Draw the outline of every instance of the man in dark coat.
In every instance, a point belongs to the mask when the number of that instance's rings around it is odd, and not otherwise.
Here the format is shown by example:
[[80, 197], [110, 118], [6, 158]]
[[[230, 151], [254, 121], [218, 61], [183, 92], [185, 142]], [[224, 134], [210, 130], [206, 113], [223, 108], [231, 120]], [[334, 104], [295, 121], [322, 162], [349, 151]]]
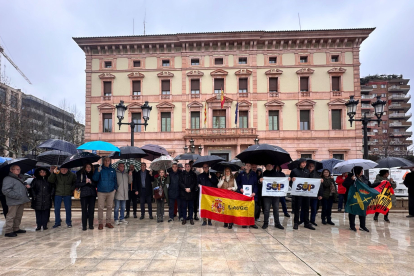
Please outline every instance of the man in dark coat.
[[406, 174], [405, 178], [404, 179], [404, 185], [408, 188], [408, 192], [409, 210], [409, 215], [405, 217], [410, 218], [414, 217], [414, 168], [412, 168], [410, 172], [411, 173]]
[[145, 215], [145, 201], [148, 204], [149, 218], [153, 220], [152, 211], [152, 198], [153, 196], [152, 183], [154, 180], [154, 178], [150, 172], [146, 168], [146, 163], [141, 163], [141, 171], [133, 173], [133, 185], [135, 192], [140, 198], [141, 215], [140, 220], [144, 219]]
[[[217, 188], [218, 180], [215, 174], [211, 172], [209, 172], [209, 166], [206, 162], [204, 165], [203, 163], [203, 172], [200, 174], [199, 174], [197, 178], [198, 186], [204, 186]], [[207, 219], [203, 217], [203, 221], [202, 226], [203, 226], [207, 225]], [[208, 219], [208, 225], [212, 225], [211, 220], [212, 219]]]
[[180, 180], [180, 191], [182, 208], [181, 212], [182, 212], [183, 219], [182, 224], [185, 225], [187, 218], [187, 208], [188, 210], [188, 217], [190, 220], [190, 225], [194, 225], [193, 215], [194, 209], [195, 192], [197, 189], [197, 178], [196, 174], [192, 171], [189, 163], [185, 163], [185, 171], [182, 172]]
[[[255, 204], [255, 208], [261, 208], [257, 205], [258, 203], [258, 197], [257, 184], [258, 182], [256, 173], [251, 170], [251, 164], [246, 162], [244, 171], [241, 171], [237, 177], [236, 181], [238, 186], [238, 190], [240, 193], [244, 193], [243, 186], [244, 185], [251, 185], [252, 187], [252, 192], [251, 196], [254, 197]], [[257, 229], [258, 227], [254, 224], [249, 227]], [[247, 226], [243, 226], [243, 228], [247, 228]]]
[[[133, 214], [134, 218], [137, 218], [137, 213], [136, 215], [137, 209], [137, 196], [134, 189], [133, 183], [131, 183], [128, 187], [128, 199], [126, 202], [126, 213], [125, 218], [129, 218], [130, 212], [131, 202], [132, 200]], [[134, 164], [130, 164], [129, 169], [129, 171], [133, 173], [136, 171], [135, 168]]]
[[[197, 186], [194, 191], [194, 220], [199, 220], [198, 216], [199, 204], [199, 191], [198, 186]], [[196, 176], [197, 178], [200, 173], [196, 170], [198, 169], [193, 167], [194, 161], [190, 161], [189, 163], [192, 171], [196, 174]]]
[[[182, 206], [180, 204], [180, 177], [181, 173], [178, 169], [178, 165], [177, 163], [173, 163], [171, 171], [169, 173], [170, 183], [168, 189], [168, 196], [169, 202], [168, 200], [169, 208], [169, 218], [168, 222], [170, 222], [174, 220], [174, 212], [175, 204], [176, 202], [178, 206]], [[182, 217], [181, 208], [178, 208], [179, 217], [179, 221]]]

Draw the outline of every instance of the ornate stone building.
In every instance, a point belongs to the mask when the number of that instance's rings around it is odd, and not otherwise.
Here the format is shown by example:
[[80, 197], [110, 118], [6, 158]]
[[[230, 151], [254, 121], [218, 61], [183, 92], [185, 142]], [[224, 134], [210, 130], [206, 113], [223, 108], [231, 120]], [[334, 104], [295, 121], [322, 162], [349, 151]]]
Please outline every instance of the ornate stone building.
[[[147, 130], [137, 127], [135, 135], [135, 145], [141, 146], [148, 143], [163, 145], [173, 156], [184, 152], [183, 148], [192, 137], [195, 141], [195, 145], [203, 147], [202, 155], [218, 154], [230, 160], [254, 142], [255, 137], [261, 142], [277, 145], [289, 151], [294, 159], [301, 156], [322, 159], [334, 157], [339, 158], [356, 158], [362, 156], [362, 141], [361, 124], [349, 125], [344, 104], [351, 94], [360, 99], [360, 64], [359, 57], [360, 45], [374, 29], [341, 29], [336, 30], [288, 31], [263, 31], [196, 33], [161, 35], [73, 38], [85, 53], [86, 61], [86, 118], [85, 141], [103, 140], [122, 146], [130, 144], [130, 130], [128, 126], [118, 128], [115, 107], [122, 99], [128, 107], [124, 121], [141, 121], [141, 106], [146, 100], [153, 107]], [[221, 109], [220, 90], [224, 90], [225, 102]]]

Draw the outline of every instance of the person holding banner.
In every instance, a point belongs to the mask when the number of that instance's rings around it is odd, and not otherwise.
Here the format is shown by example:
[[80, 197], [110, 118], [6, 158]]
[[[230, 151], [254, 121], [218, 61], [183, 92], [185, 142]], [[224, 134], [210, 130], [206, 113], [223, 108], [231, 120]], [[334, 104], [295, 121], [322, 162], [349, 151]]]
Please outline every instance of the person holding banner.
[[[244, 171], [241, 171], [238, 176], [236, 180], [238, 187], [238, 191], [243, 194], [254, 198], [255, 203], [255, 210], [257, 209], [256, 208], [260, 208], [258, 205], [257, 181], [257, 174], [252, 171], [251, 170], [251, 164], [249, 163], [245, 163], [245, 166]], [[254, 224], [249, 226], [251, 227], [250, 228], [258, 229], [258, 227]], [[242, 226], [243, 228], [247, 228], [247, 226]], [[250, 191], [246, 190], [250, 188]]]
[[321, 184], [322, 190], [322, 224], [326, 225], [327, 224], [332, 225], [336, 225], [332, 222], [331, 218], [332, 210], [333, 201], [334, 202], [337, 195], [337, 189], [334, 180], [331, 176], [330, 170], [326, 169], [325, 168], [322, 172], [322, 186]]
[[[237, 185], [236, 181], [232, 173], [231, 174], [231, 169], [228, 167], [226, 167], [224, 171], [224, 175], [220, 180], [217, 186], [219, 187], [217, 188], [226, 189], [232, 191], [236, 191], [238, 186]], [[230, 229], [232, 229], [233, 225], [233, 223], [224, 223], [224, 227]]]
[[414, 168], [411, 168], [411, 169], [410, 173], [406, 174], [404, 180], [404, 185], [408, 188], [408, 192], [409, 210], [409, 215], [405, 217], [410, 218], [414, 217]]
[[[218, 179], [217, 179], [215, 174], [211, 172], [209, 172], [209, 165], [206, 163], [204, 163], [203, 166], [203, 171], [202, 173], [198, 175], [197, 180], [199, 188], [200, 186], [217, 187]], [[202, 218], [203, 220], [202, 226], [203, 226], [207, 225], [207, 220], [206, 218]], [[210, 226], [212, 226], [211, 219], [208, 219], [208, 225]]]
[[[387, 170], [380, 170], [375, 179], [374, 184], [375, 186], [379, 185], [382, 181], [389, 181], [393, 189], [396, 189], [397, 184], [395, 182], [392, 178], [388, 179], [389, 173], [389, 171]], [[391, 197], [393, 206], [396, 206], [396, 198], [395, 194], [392, 194]], [[390, 223], [389, 218], [388, 220], [389, 209], [385, 216], [384, 217], [384, 221]], [[378, 218], [379, 214], [377, 211], [374, 216], [374, 220], [378, 222]]]
[[[318, 198], [311, 198], [309, 199], [310, 205], [310, 222], [313, 226], [317, 226], [316, 222], [316, 218], [317, 212], [319, 208], [319, 202], [320, 202]], [[309, 160], [307, 162], [307, 168], [309, 171], [309, 178], [311, 178], [320, 179], [321, 177], [319, 173], [315, 170], [315, 165], [316, 164]], [[299, 224], [303, 223], [304, 219], [304, 212], [302, 208], [301, 213], [301, 219], [299, 223]], [[322, 196], [322, 187], [320, 187], [320, 191], [319, 196]]]

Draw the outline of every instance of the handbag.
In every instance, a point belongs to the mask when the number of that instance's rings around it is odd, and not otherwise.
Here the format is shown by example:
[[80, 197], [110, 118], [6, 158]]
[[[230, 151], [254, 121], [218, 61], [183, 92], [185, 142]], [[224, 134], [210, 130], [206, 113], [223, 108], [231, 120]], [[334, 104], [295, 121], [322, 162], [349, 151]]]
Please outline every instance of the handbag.
[[[161, 199], [165, 198], [164, 190], [162, 186], [162, 185], [157, 186], [159, 187], [154, 188], [154, 198], [157, 199]], [[163, 184], [163, 181], [162, 182]]]
[[[81, 193], [80, 188], [78, 188], [74, 190], [74, 198], [76, 199], [80, 199], [80, 197]], [[81, 175], [81, 183], [83, 180], [83, 172]]]

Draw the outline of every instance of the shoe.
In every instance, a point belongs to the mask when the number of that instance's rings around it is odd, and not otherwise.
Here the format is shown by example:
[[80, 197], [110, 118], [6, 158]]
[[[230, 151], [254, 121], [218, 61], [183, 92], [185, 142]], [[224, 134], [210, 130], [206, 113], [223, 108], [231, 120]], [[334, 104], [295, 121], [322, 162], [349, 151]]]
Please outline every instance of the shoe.
[[134, 218], [137, 218], [137, 214], [134, 214]]
[[326, 225], [327, 224], [325, 219], [323, 219], [322, 222], [323, 225]]
[[117, 220], [115, 220], [114, 224], [117, 225], [119, 225], [121, 223]]
[[56, 223], [55, 226], [54, 224], [52, 228], [56, 228], [62, 226], [59, 224], [57, 225]]
[[228, 227], [230, 225], [228, 223], [224, 223], [224, 228]]
[[182, 225], [185, 225], [186, 224], [186, 220], [183, 219], [182, 221]]
[[99, 224], [98, 229], [99, 230], [103, 230], [103, 224]]
[[296, 230], [298, 230], [298, 224], [296, 223], [294, 223], [293, 229]]
[[406, 218], [410, 218], [414, 217], [414, 215], [410, 215], [406, 216]]
[[374, 221], [378, 221], [378, 216], [374, 216], [373, 220], [374, 218]]
[[350, 231], [351, 230], [355, 232], [357, 231], [355, 227], [350, 227]]
[[212, 226], [212, 223], [210, 219], [208, 222], [209, 227], [210, 226]]
[[144, 216], [142, 216], [141, 215], [140, 220], [144, 219]]
[[169, 222], [173, 221], [174, 220], [170, 218], [168, 221]]
[[231, 222], [228, 227], [228, 229], [232, 229], [233, 225]]
[[285, 213], [284, 216], [286, 217], [290, 217], [290, 214], [289, 213]]
[[110, 223], [106, 223], [105, 227], [106, 227], [111, 229], [115, 227]]
[[5, 237], [17, 237], [17, 234], [13, 232], [11, 233], [7, 233], [6, 232]]
[[67, 225], [68, 228], [72, 228], [72, 225], [70, 224]]
[[299, 221], [298, 225], [304, 224], [303, 223], [303, 221]]
[[311, 221], [310, 223], [314, 226], [318, 226], [316, 223]]
[[203, 221], [202, 226], [206, 226], [207, 224], [207, 222], [205, 221]]
[[359, 230], [369, 232], [369, 231], [370, 230], [365, 227], [360, 227]]
[[331, 221], [327, 221], [327, 224], [331, 225], [335, 225], [336, 224]]
[[119, 223], [126, 224], [128, 224], [128, 220], [127, 222], [124, 218], [123, 220], [120, 220]]
[[46, 226], [42, 228], [44, 229], [42, 230], [47, 230], [49, 228]]
[[258, 226], [254, 225], [253, 225], [248, 228], [251, 228], [258, 229]]
[[194, 220], [198, 221], [200, 219], [196, 216], [195, 215]]
[[276, 228], [283, 230], [284, 228], [280, 223], [278, 224], [276, 224], [275, 227]]
[[125, 218], [129, 218], [129, 213], [128, 213], [123, 217]]
[[247, 228], [247, 226], [242, 226], [242, 228]]
[[94, 228], [93, 224], [92, 226], [89, 226], [90, 231], [91, 230], [95, 229]]
[[14, 233], [19, 234], [26, 233], [26, 230], [18, 229], [20, 230], [14, 231]]
[[153, 216], [148, 217], [151, 219], [153, 219]]
[[41, 227], [39, 226], [34, 230], [36, 231], [40, 231], [41, 229]]
[[264, 223], [262, 227], [262, 229], [267, 229], [268, 227], [268, 223]]
[[86, 227], [82, 227], [83, 232], [84, 231], [87, 231], [87, 228]]
[[315, 228], [310, 224], [306, 225], [304, 227], [311, 230], [315, 230]]
[[190, 222], [191, 225], [194, 225], [194, 220], [191, 219]]
[[390, 223], [390, 219], [389, 221], [388, 217], [384, 217], [384, 221], [388, 222], [389, 223]]

